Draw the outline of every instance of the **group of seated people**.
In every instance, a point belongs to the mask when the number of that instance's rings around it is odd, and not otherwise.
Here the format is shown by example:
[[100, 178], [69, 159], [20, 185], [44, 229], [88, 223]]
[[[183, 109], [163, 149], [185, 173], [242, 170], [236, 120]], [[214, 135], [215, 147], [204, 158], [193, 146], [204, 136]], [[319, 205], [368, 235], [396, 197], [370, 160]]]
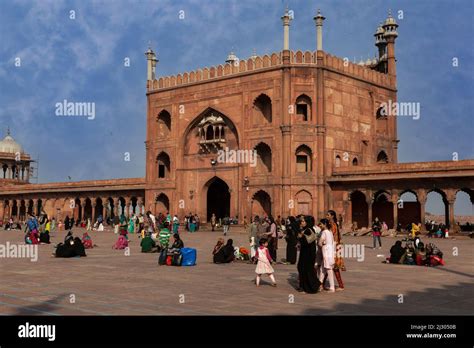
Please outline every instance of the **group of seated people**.
[[433, 243], [429, 243], [425, 246], [418, 236], [413, 240], [408, 240], [404, 247], [401, 240], [396, 241], [390, 250], [390, 257], [386, 261], [387, 263], [426, 266], [433, 266], [444, 265], [443, 254], [439, 248]]
[[79, 237], [74, 237], [70, 229], [65, 237], [64, 242], [57, 244], [55, 254], [54, 252], [52, 256], [64, 258], [79, 257], [83, 257], [87, 256], [85, 252], [85, 248], [92, 248], [93, 246], [92, 240], [88, 234], [84, 233], [82, 241]]
[[13, 221], [11, 218], [10, 221], [6, 222], [4, 227], [4, 231], [5, 230], [7, 231], [16, 229], [21, 231], [22, 227], [20, 222], [13, 222]]
[[[166, 249], [170, 252], [176, 252], [183, 248], [184, 248], [184, 243], [181, 239], [178, 233], [173, 234], [173, 242], [170, 247], [170, 243], [171, 233], [169, 227], [169, 223], [165, 222], [159, 232], [152, 232], [154, 230], [145, 225], [138, 235], [141, 237], [140, 247], [141, 245], [141, 252], [146, 253], [152, 253], [159, 252]], [[125, 249], [129, 243], [127, 230], [125, 228], [121, 228], [119, 237], [114, 246], [115, 249]]]
[[217, 264], [228, 263], [238, 260], [243, 260], [250, 261], [249, 251], [242, 247], [240, 248], [233, 245], [233, 239], [229, 239], [225, 242], [224, 238], [220, 237], [217, 242], [212, 252], [213, 258], [213, 262]]
[[225, 263], [229, 263], [235, 260], [234, 248], [232, 239], [228, 239], [226, 244], [224, 238], [219, 238], [216, 245], [213, 250], [212, 255], [213, 253], [213, 262], [218, 264]]

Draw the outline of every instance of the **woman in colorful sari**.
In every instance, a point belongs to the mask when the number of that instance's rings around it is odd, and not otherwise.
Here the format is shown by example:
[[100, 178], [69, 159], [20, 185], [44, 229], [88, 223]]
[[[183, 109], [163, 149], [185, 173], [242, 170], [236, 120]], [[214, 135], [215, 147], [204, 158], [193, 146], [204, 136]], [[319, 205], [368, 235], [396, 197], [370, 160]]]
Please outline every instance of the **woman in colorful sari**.
[[128, 247], [128, 240], [122, 235], [121, 234], [118, 238], [117, 242], [114, 244], [113, 248], [118, 250], [122, 250]]
[[130, 233], [134, 233], [135, 227], [135, 219], [133, 215], [129, 220], [128, 225], [128, 232]]
[[93, 248], [93, 243], [91, 238], [87, 232], [86, 232], [83, 234], [82, 243], [83, 244], [85, 249], [89, 249]]
[[344, 290], [344, 284], [342, 279], [341, 272], [346, 270], [345, 268], [344, 261], [341, 254], [342, 248], [343, 246], [341, 240], [341, 236], [338, 224], [337, 223], [337, 219], [336, 214], [333, 210], [329, 210], [327, 214], [327, 218], [329, 221], [330, 226], [328, 226], [332, 233], [336, 251], [334, 267], [333, 268], [335, 277], [337, 281], [338, 285], [338, 291]]
[[178, 215], [174, 215], [173, 220], [173, 232], [174, 234], [178, 233], [179, 227], [179, 220], [177, 216]]

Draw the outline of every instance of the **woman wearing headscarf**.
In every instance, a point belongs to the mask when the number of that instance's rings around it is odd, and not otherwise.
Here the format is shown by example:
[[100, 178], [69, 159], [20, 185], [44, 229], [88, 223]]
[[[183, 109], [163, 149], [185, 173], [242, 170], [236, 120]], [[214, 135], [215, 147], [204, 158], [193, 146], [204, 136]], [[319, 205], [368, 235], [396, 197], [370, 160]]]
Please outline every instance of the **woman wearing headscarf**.
[[65, 230], [67, 230], [71, 229], [70, 220], [69, 216], [67, 215], [64, 222], [65, 228]]
[[219, 238], [216, 245], [215, 246], [212, 253], [213, 255], [213, 262], [216, 263], [224, 263], [224, 259], [225, 260], [223, 248], [224, 248], [224, 238]]
[[235, 258], [233, 242], [233, 239], [228, 239], [228, 240], [225, 246], [221, 249], [223, 254], [223, 263], [229, 263], [233, 261], [234, 261]]
[[315, 268], [314, 268], [316, 257], [316, 235], [313, 229], [314, 223], [314, 218], [311, 216], [304, 216], [300, 222], [300, 231], [297, 237], [300, 243], [300, 254], [297, 267], [299, 275], [299, 291], [303, 291], [306, 293], [314, 293], [318, 292], [320, 283], [316, 276]]
[[404, 255], [406, 251], [406, 249], [402, 247], [402, 241], [399, 240], [395, 242], [395, 244], [391, 247], [390, 251], [390, 255], [389, 262], [392, 263], [396, 264], [401, 263], [403, 262], [402, 258]]
[[337, 281], [338, 285], [338, 290], [344, 290], [344, 285], [341, 274], [341, 271], [345, 271], [345, 267], [343, 258], [341, 254], [342, 244], [340, 232], [335, 211], [329, 210], [327, 214], [327, 218], [329, 221], [330, 226], [328, 226], [332, 233], [335, 247], [336, 251], [334, 267], [333, 266], [334, 275]]
[[299, 227], [296, 220], [294, 216], [290, 216], [288, 219], [286, 229], [286, 234], [285, 239], [287, 243], [286, 252], [286, 262], [291, 264], [295, 264], [297, 260], [297, 246], [298, 240], [297, 236], [299, 231]]
[[184, 243], [180, 238], [179, 234], [177, 233], [176, 232], [173, 236], [174, 240], [173, 245], [172, 243], [171, 249], [179, 249], [184, 248]]

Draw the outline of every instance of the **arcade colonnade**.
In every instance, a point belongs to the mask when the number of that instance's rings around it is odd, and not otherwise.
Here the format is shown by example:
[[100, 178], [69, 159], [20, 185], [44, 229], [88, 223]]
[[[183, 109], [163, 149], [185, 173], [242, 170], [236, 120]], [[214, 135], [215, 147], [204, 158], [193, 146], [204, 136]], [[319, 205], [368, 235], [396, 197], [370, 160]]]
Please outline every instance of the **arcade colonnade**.
[[61, 220], [67, 216], [73, 217], [76, 221], [90, 218], [94, 222], [101, 214], [105, 219], [123, 214], [128, 217], [134, 214], [145, 213], [144, 203], [144, 195], [136, 195], [79, 195], [73, 196], [69, 195], [61, 197], [35, 196], [23, 196], [12, 198], [2, 198], [0, 201], [0, 218], [6, 220], [12, 217], [16, 220], [25, 221], [29, 213], [37, 215], [44, 211], [50, 217], [54, 217]]

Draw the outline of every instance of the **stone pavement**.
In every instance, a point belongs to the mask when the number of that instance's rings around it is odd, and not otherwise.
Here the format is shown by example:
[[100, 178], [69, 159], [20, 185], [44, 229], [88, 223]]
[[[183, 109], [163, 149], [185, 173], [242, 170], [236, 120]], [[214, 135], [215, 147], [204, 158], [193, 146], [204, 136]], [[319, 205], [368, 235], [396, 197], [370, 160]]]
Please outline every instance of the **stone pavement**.
[[[278, 288], [270, 287], [268, 277], [258, 289], [254, 284], [254, 265], [239, 262], [222, 265], [212, 264], [211, 251], [221, 233], [202, 231], [193, 234], [181, 233], [185, 246], [197, 248], [198, 264], [194, 267], [179, 267], [157, 266], [158, 254], [140, 254], [139, 240], [135, 234], [131, 236], [130, 256], [125, 256], [124, 251], [111, 249], [116, 237], [110, 229], [103, 232], [91, 232], [93, 242], [99, 246], [87, 252], [88, 256], [84, 258], [61, 259], [52, 257], [53, 245], [40, 245], [38, 262], [32, 262], [28, 259], [0, 258], [0, 315], [303, 315], [334, 314], [375, 315], [454, 314], [465, 315], [474, 313], [473, 258], [474, 240], [461, 237], [455, 240], [433, 240], [445, 254], [446, 266], [434, 268], [383, 264], [381, 255], [387, 256], [390, 247], [396, 239], [387, 237], [382, 239], [383, 246], [381, 250], [364, 247], [364, 260], [360, 262], [355, 258], [345, 258], [347, 271], [342, 273], [346, 287], [346, 291], [333, 293], [303, 294], [295, 290], [297, 275], [296, 265], [275, 265]], [[0, 244], [23, 242], [23, 232], [0, 230]], [[235, 245], [248, 247], [247, 239], [242, 228], [232, 227], [230, 235]], [[371, 246], [371, 237], [344, 237], [344, 243]], [[65, 232], [52, 233], [52, 244], [63, 240]], [[286, 243], [281, 239], [279, 258], [285, 257]], [[77, 228], [75, 233], [82, 237], [83, 229]], [[453, 256], [453, 248], [458, 248], [458, 256]]]

